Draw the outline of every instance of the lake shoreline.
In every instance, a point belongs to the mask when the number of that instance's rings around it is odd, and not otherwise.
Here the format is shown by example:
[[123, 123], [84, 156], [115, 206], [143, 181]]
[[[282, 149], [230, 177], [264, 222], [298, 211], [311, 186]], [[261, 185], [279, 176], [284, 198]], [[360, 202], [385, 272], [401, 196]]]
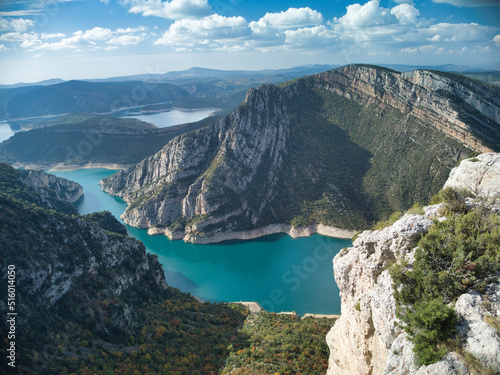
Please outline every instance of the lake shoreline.
[[330, 237], [344, 239], [352, 239], [357, 231], [328, 226], [321, 224], [313, 224], [309, 226], [297, 227], [293, 227], [288, 224], [271, 224], [263, 227], [245, 231], [222, 233], [210, 236], [201, 236], [194, 234], [182, 232], [181, 231], [173, 232], [166, 228], [159, 228], [157, 227], [148, 229], [148, 234], [153, 236], [158, 235], [165, 235], [171, 240], [182, 240], [187, 243], [200, 244], [215, 244], [227, 241], [238, 240], [252, 240], [269, 235], [282, 233], [288, 235], [292, 238], [308, 237], [314, 234], [318, 234]]
[[48, 170], [50, 172], [60, 172], [75, 171], [81, 169], [100, 169], [119, 170], [124, 169], [132, 165], [132, 164], [101, 163], [70, 164], [58, 163], [44, 164], [24, 163], [20, 162], [16, 162], [11, 165], [16, 169]]

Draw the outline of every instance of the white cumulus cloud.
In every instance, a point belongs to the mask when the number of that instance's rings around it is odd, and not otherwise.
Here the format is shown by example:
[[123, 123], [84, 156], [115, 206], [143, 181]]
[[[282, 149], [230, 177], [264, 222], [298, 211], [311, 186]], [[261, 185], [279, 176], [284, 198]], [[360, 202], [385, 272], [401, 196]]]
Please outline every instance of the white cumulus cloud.
[[65, 36], [65, 34], [61, 33], [42, 33], [40, 37], [42, 39], [47, 39], [64, 38]]
[[286, 11], [283, 11], [279, 13], [266, 13], [260, 20], [249, 23], [252, 29], [272, 28], [279, 29], [291, 29], [309, 26], [315, 26], [323, 23], [323, 17], [320, 13], [308, 7], [302, 8], [290, 8]]
[[336, 42], [338, 36], [336, 34], [333, 30], [328, 28], [323, 25], [312, 27], [294, 30], [285, 30], [286, 39], [285, 42], [287, 47], [301, 49], [308, 49], [312, 48], [333, 46]]
[[420, 16], [420, 12], [413, 5], [405, 4], [401, 4], [391, 9], [391, 14], [395, 15], [399, 23], [405, 25], [415, 25], [419, 22], [417, 17]]
[[108, 44], [117, 45], [134, 45], [139, 43], [144, 40], [144, 36], [134, 35], [120, 35], [122, 36], [115, 37], [111, 39], [107, 42]]
[[[57, 50], [68, 49], [97, 50], [102, 49], [109, 50], [114, 49], [118, 46], [134, 45], [139, 43], [147, 38], [144, 27], [130, 28], [112, 30], [107, 28], [96, 27], [85, 31], [79, 30], [73, 33], [71, 37], [65, 37], [63, 33], [49, 34], [43, 33], [39, 36], [33, 33], [29, 34], [12, 33], [8, 34], [0, 35], [0, 38], [21, 41], [20, 47], [30, 50]], [[46, 42], [47, 39], [55, 39], [60, 37], [60, 41]], [[106, 43], [101, 45], [98, 43]], [[107, 43], [108, 46], [104, 48]]]
[[369, 0], [365, 5], [356, 4], [348, 5], [346, 14], [336, 21], [345, 28], [352, 29], [356, 29], [393, 24], [397, 22], [397, 17], [392, 13], [390, 9], [384, 8], [379, 6], [379, 0]]
[[107, 28], [98, 27], [94, 27], [93, 29], [85, 31], [86, 32], [79, 32], [83, 39], [90, 40], [107, 40], [113, 37], [113, 33], [111, 29]]
[[0, 18], [0, 31], [8, 31], [21, 32], [25, 32], [29, 29], [34, 26], [34, 22], [32, 20], [20, 18], [16, 18], [9, 20], [4, 18]]
[[129, 13], [140, 14], [144, 16], [154, 16], [169, 19], [179, 20], [182, 19], [194, 19], [207, 16], [212, 12], [207, 0], [172, 0], [168, 1], [154, 0], [121, 0], [122, 5], [129, 7]]
[[237, 43], [238, 39], [249, 36], [250, 32], [247, 21], [242, 17], [226, 17], [216, 14], [214, 14], [199, 20], [187, 19], [175, 21], [170, 27], [159, 39], [155, 41], [155, 45], [176, 45], [183, 46], [208, 45], [213, 42], [219, 48], [221, 44], [232, 43]]
[[13, 32], [9, 32], [11, 33], [7, 33], [0, 35], [0, 40], [11, 42], [14, 42], [34, 40], [38, 39], [38, 34], [34, 33], [27, 33]]

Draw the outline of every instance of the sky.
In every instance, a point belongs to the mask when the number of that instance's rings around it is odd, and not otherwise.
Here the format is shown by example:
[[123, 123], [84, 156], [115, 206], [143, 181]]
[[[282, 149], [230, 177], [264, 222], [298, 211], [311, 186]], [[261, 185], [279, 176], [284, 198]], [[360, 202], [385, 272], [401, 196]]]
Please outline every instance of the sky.
[[492, 64], [500, 67], [500, 0], [375, 0], [347, 1], [325, 0], [56, 0], [0, 0], [0, 85], [21, 82], [35, 82], [51, 78], [76, 79], [102, 78], [135, 74], [161, 73], [198, 67], [230, 70], [239, 69], [249, 70], [286, 68], [309, 64], [344, 65], [354, 63], [427, 65], [453, 64], [470, 66]]

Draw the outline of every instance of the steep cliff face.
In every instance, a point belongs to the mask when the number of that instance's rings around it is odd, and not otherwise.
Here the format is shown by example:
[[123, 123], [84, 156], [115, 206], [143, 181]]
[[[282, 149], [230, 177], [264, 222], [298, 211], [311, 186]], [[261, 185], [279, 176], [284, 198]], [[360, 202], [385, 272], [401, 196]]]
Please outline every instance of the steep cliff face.
[[[427, 206], [423, 215], [406, 214], [392, 225], [381, 230], [363, 232], [354, 242], [352, 247], [344, 250], [336, 256], [333, 262], [335, 278], [340, 290], [341, 300], [341, 317], [335, 324], [327, 336], [327, 342], [330, 348], [329, 374], [469, 374], [471, 370], [464, 360], [463, 352], [468, 352], [477, 358], [483, 369], [489, 368], [496, 374], [500, 369], [500, 340], [497, 331], [485, 321], [487, 316], [498, 318], [500, 309], [500, 285], [497, 281], [489, 284], [481, 294], [472, 290], [458, 297], [454, 307], [459, 317], [457, 329], [461, 351], [448, 353], [440, 362], [427, 366], [418, 366], [413, 350], [413, 346], [402, 329], [394, 324], [400, 321], [396, 318], [396, 304], [393, 294], [392, 279], [387, 268], [391, 263], [404, 259], [412, 263], [417, 241], [428, 231], [434, 220], [443, 220], [441, 205]], [[468, 199], [468, 205], [485, 204], [493, 212], [498, 212], [500, 192], [499, 178], [500, 154], [490, 153], [462, 161], [459, 167], [453, 170], [445, 186], [470, 189], [479, 200]], [[482, 180], [489, 188], [478, 188]]]
[[[210, 225], [225, 222], [228, 231], [235, 223], [228, 222], [228, 218], [245, 223], [258, 220], [258, 216], [276, 192], [277, 175], [280, 171], [289, 125], [289, 117], [286, 104], [276, 87], [268, 86], [258, 90], [250, 90], [247, 95], [246, 105], [240, 107], [234, 112], [214, 126], [180, 136], [157, 154], [143, 161], [134, 167], [120, 172], [117, 176], [104, 180], [102, 184], [105, 191], [123, 197], [130, 205], [123, 217], [126, 222], [132, 225], [145, 228], [174, 223], [178, 219], [190, 220], [196, 217], [211, 217], [211, 219], [193, 223], [185, 233], [195, 233]], [[262, 178], [260, 187], [267, 197], [259, 203], [259, 208], [249, 206], [244, 193], [252, 184], [256, 184], [255, 178], [257, 174]], [[217, 211], [222, 205], [226, 212], [217, 216]]]
[[[469, 81], [461, 86], [452, 79], [428, 71], [430, 78], [418, 78], [426, 72], [406, 75], [380, 68], [364, 66], [350, 66], [298, 80], [282, 87], [266, 86], [250, 90], [244, 103], [231, 114], [213, 126], [176, 137], [158, 153], [134, 166], [102, 181], [103, 190], [123, 198], [130, 205], [122, 217], [126, 223], [177, 239], [194, 242], [211, 242], [223, 239], [246, 237], [257, 229], [276, 224], [286, 224], [295, 227], [310, 227], [317, 224], [353, 230], [394, 211], [406, 209], [416, 201], [425, 201], [441, 188], [454, 164], [473, 150], [489, 150], [487, 144], [499, 145], [497, 130], [499, 105], [494, 93], [476, 85]], [[460, 124], [458, 119], [472, 117], [476, 119], [474, 123]], [[464, 98], [470, 103], [463, 109], [456, 103]], [[440, 84], [434, 82], [434, 76], [440, 78]]]
[[52, 192], [57, 199], [71, 203], [77, 202], [83, 195], [83, 190], [82, 186], [75, 182], [49, 174], [40, 170], [23, 170], [19, 172], [23, 183], [34, 188], [41, 198], [44, 199], [48, 198]]
[[500, 140], [498, 134], [498, 125], [500, 121], [500, 97], [498, 89], [486, 86], [479, 82], [475, 82], [455, 74], [424, 70], [400, 73], [384, 69], [375, 69], [369, 66], [348, 66], [313, 76], [316, 85], [325, 89], [355, 100], [368, 104], [379, 103], [383, 105], [395, 107], [405, 114], [413, 116], [424, 122], [429, 123], [449, 136], [477, 151], [488, 152], [497, 149]]
[[29, 202], [44, 208], [66, 213], [77, 214], [77, 209], [73, 204], [83, 196], [83, 188], [77, 183], [47, 173], [43, 171], [25, 170], [14, 170], [9, 164], [0, 163], [0, 194]]

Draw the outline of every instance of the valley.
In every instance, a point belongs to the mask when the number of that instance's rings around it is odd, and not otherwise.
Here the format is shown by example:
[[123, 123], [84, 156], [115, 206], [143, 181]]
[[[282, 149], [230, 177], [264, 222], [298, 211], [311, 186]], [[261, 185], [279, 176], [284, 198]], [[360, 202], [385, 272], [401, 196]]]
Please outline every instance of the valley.
[[[196, 69], [157, 76], [117, 77], [109, 80], [52, 82], [35, 87], [25, 86], [0, 88], [0, 109], [8, 121], [24, 118], [21, 130], [0, 144], [0, 173], [0, 266], [15, 265], [18, 279], [19, 338], [16, 343], [19, 372], [29, 374], [74, 373], [299, 374], [387, 374], [448, 371], [454, 373], [493, 373], [499, 369], [498, 298], [500, 159], [500, 99], [498, 87], [454, 73], [425, 69], [397, 71], [379, 66], [359, 64], [333, 68], [317, 66], [283, 71], [243, 72]], [[432, 285], [411, 267], [434, 267], [425, 262], [426, 250], [448, 262], [447, 240], [454, 242], [452, 273], [432, 268]], [[252, 313], [234, 301], [255, 301], [267, 311]], [[440, 325], [437, 341], [431, 328], [418, 324], [421, 317]], [[302, 317], [307, 313], [337, 315], [334, 319]], [[190, 119], [168, 127], [169, 115]], [[139, 106], [130, 99], [144, 89]], [[441, 322], [432, 312], [437, 309], [446, 313]], [[0, 308], [6, 311], [4, 290], [0, 296]], [[496, 75], [473, 73], [487, 81]], [[0, 326], [2, 336], [9, 329], [5, 320]], [[422, 291], [429, 300], [413, 299]], [[2, 342], [0, 352], [4, 357], [8, 350]]]

